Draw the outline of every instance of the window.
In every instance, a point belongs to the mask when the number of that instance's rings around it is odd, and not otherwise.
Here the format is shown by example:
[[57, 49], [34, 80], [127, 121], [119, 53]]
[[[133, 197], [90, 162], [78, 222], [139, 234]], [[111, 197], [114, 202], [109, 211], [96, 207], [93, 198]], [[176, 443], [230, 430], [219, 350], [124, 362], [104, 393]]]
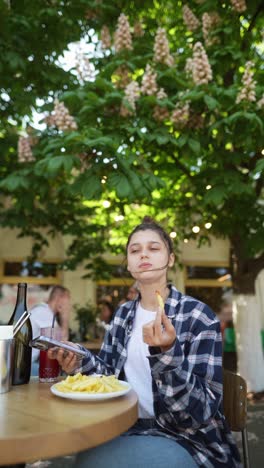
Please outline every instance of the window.
[[212, 308], [215, 313], [218, 313], [221, 300], [223, 295], [228, 292], [231, 292], [232, 288], [232, 280], [230, 267], [224, 263], [212, 264], [205, 263], [197, 265], [191, 264], [186, 264], [184, 268], [185, 284], [185, 290], [186, 294], [196, 298], [207, 304], [208, 306]]
[[103, 299], [110, 300], [113, 304], [116, 308], [120, 302], [125, 299], [130, 286], [135, 282], [127, 270], [126, 264], [115, 263], [110, 264], [110, 270], [111, 278], [108, 280], [101, 280], [97, 281], [96, 294], [96, 298], [97, 304]]
[[36, 261], [30, 262], [26, 260], [22, 259], [5, 259], [0, 266], [1, 267], [0, 276], [0, 283], [5, 283], [16, 284], [22, 281], [29, 283], [47, 285], [61, 284], [61, 274], [58, 268], [59, 261]]
[[17, 291], [17, 284], [20, 282], [24, 282], [28, 284], [27, 305], [29, 310], [37, 303], [44, 301], [47, 299], [51, 287], [57, 284], [61, 284], [61, 273], [58, 267], [59, 261], [54, 260], [42, 262], [39, 261], [29, 262], [23, 259], [4, 259], [0, 264], [0, 323], [6, 324], [11, 316], [15, 306]]
[[13, 276], [30, 277], [43, 278], [51, 276], [56, 278], [57, 274], [57, 263], [45, 263], [37, 261], [31, 262], [26, 261], [18, 262], [13, 262], [5, 261], [4, 264], [4, 273], [3, 271], [4, 276]]
[[220, 282], [227, 281], [225, 280], [230, 280], [231, 276], [230, 273], [230, 269], [227, 267], [221, 266], [217, 267], [207, 266], [186, 266], [186, 269], [187, 279], [216, 279]]

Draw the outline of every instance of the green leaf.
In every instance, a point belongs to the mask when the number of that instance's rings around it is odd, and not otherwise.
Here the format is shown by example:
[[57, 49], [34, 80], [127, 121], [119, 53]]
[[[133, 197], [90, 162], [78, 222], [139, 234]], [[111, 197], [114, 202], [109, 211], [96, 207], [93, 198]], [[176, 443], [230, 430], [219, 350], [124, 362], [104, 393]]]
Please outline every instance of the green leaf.
[[93, 113], [94, 111], [94, 107], [91, 105], [86, 105], [82, 107], [79, 113], [79, 117], [80, 117], [83, 119], [86, 115], [89, 119], [90, 117]]
[[185, 94], [184, 95], [184, 100], [190, 100], [195, 101], [200, 100], [204, 95], [204, 91], [194, 90]]
[[100, 147], [104, 147], [106, 146], [113, 147], [115, 143], [111, 137], [106, 137], [108, 136], [103, 137], [102, 135], [102, 137], [91, 139], [93, 138], [87, 138], [83, 140], [83, 144], [88, 146], [89, 148]]
[[236, 112], [225, 119], [225, 122], [229, 124], [235, 123], [240, 120], [248, 121], [258, 127], [261, 132], [263, 132], [263, 124], [260, 118], [254, 113], [252, 112], [238, 111]]
[[77, 163], [77, 159], [75, 155], [63, 154], [65, 155], [54, 156], [50, 156], [39, 161], [35, 165], [34, 171], [36, 175], [41, 175], [45, 174], [46, 176], [49, 174], [53, 175], [58, 173], [59, 171], [64, 170], [69, 173], [73, 167]]
[[61, 97], [61, 99], [66, 103], [74, 103], [78, 100], [79, 100], [78, 92], [74, 91], [67, 91], [66, 93], [65, 91]]
[[197, 140], [192, 139], [194, 138], [189, 138], [188, 141], [188, 145], [193, 152], [197, 154], [200, 153], [201, 150], [201, 146], [199, 141]]
[[98, 77], [94, 83], [95, 87], [101, 90], [106, 92], [113, 91], [113, 87], [111, 83], [107, 80], [101, 77]]
[[65, 156], [56, 156], [51, 158], [50, 158], [48, 162], [47, 167], [48, 171], [52, 172], [56, 172], [60, 169], [64, 167], [64, 162]]
[[177, 144], [180, 148], [184, 146], [186, 143], [188, 139], [188, 136], [185, 134], [182, 135], [176, 140]]
[[254, 172], [255, 175], [256, 173], [264, 171], [264, 158], [260, 160], [256, 163], [256, 166], [253, 172]]
[[73, 131], [72, 131], [64, 137], [64, 143], [69, 143], [82, 141], [82, 136], [79, 132]]
[[62, 143], [61, 139], [57, 138], [53, 138], [55, 139], [50, 140], [48, 144], [46, 144], [43, 150], [43, 154], [48, 155], [49, 153], [53, 153], [54, 149], [56, 151], [61, 148], [62, 144]]
[[215, 99], [212, 97], [208, 95], [205, 95], [204, 98], [204, 100], [209, 110], [212, 110], [219, 106], [219, 102]]
[[126, 176], [122, 176], [116, 186], [116, 190], [117, 196], [121, 199], [129, 197], [131, 195], [131, 191], [127, 178], [124, 177]]
[[91, 178], [91, 176], [87, 177], [87, 179], [83, 181], [81, 188], [81, 192], [85, 199], [90, 200], [97, 198], [101, 195], [102, 189], [101, 183], [99, 178], [98, 177], [93, 175]]
[[165, 145], [169, 140], [169, 135], [165, 135], [159, 134], [158, 136], [157, 134], [156, 140], [159, 145]]
[[110, 174], [108, 178], [109, 185], [116, 191], [118, 197], [121, 199], [129, 197], [132, 193], [130, 184], [128, 179], [124, 174], [115, 172], [115, 173]]
[[137, 196], [144, 197], [150, 194], [149, 193], [149, 192], [145, 186], [145, 185], [146, 184], [142, 183], [142, 179], [139, 175], [134, 172], [130, 171], [129, 174], [129, 180]]
[[96, 93], [89, 91], [91, 92], [88, 92], [86, 96], [86, 100], [90, 105], [92, 104], [94, 105], [98, 103], [99, 99], [98, 93], [97, 95]]
[[155, 190], [156, 189], [162, 188], [166, 186], [166, 183], [161, 179], [153, 174], [149, 174], [147, 178], [146, 177], [146, 181], [151, 191]]
[[11, 192], [13, 192], [20, 188], [28, 188], [29, 186], [29, 182], [24, 176], [16, 175], [18, 174], [14, 174], [7, 177], [3, 180], [0, 183], [0, 188], [5, 189]]
[[116, 92], [111, 92], [106, 95], [106, 101], [109, 103], [114, 103], [114, 102], [118, 103], [122, 100], [123, 96], [120, 92], [114, 91]]
[[220, 205], [224, 200], [226, 195], [226, 189], [224, 185], [220, 185], [215, 187], [214, 187], [205, 193], [204, 197], [204, 201], [209, 204], [212, 204], [216, 206]]

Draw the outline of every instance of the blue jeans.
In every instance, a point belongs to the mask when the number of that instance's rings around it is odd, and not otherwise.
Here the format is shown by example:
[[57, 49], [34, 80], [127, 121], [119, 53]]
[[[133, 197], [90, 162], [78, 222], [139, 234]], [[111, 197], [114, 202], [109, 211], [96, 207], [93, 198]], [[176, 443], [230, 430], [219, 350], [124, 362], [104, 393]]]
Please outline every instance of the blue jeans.
[[77, 455], [75, 466], [77, 468], [165, 468], [198, 468], [189, 452], [175, 441], [162, 436], [144, 435], [125, 435], [116, 438], [104, 444], [81, 453]]

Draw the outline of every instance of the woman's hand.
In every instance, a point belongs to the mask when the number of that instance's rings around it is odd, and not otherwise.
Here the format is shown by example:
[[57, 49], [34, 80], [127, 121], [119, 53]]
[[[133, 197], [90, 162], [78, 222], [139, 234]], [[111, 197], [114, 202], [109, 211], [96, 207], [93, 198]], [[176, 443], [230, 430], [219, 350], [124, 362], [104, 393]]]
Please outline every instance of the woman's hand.
[[165, 352], [170, 349], [173, 345], [176, 339], [176, 332], [174, 327], [169, 319], [166, 315], [164, 311], [159, 306], [156, 316], [155, 320], [148, 323], [143, 326], [143, 341], [150, 346], [160, 347], [162, 352]]
[[[48, 357], [51, 359], [57, 359], [58, 362], [61, 367], [66, 373], [71, 374], [74, 370], [80, 366], [81, 358], [74, 353], [70, 351], [64, 350], [63, 348], [55, 347], [54, 348], [50, 348], [48, 351]], [[76, 344], [71, 342], [65, 341], [65, 343], [69, 344], [77, 348], [79, 347]]]

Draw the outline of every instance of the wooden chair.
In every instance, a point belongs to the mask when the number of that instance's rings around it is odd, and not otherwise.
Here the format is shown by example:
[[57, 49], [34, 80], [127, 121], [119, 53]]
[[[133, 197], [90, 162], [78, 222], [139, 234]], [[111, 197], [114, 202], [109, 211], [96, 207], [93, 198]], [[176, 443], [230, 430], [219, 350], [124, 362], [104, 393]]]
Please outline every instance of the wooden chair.
[[249, 458], [248, 441], [246, 423], [247, 425], [247, 385], [245, 380], [239, 375], [224, 369], [223, 372], [223, 402], [224, 414], [231, 430], [234, 431], [241, 431], [242, 437], [243, 455], [245, 468], [249, 468]]

